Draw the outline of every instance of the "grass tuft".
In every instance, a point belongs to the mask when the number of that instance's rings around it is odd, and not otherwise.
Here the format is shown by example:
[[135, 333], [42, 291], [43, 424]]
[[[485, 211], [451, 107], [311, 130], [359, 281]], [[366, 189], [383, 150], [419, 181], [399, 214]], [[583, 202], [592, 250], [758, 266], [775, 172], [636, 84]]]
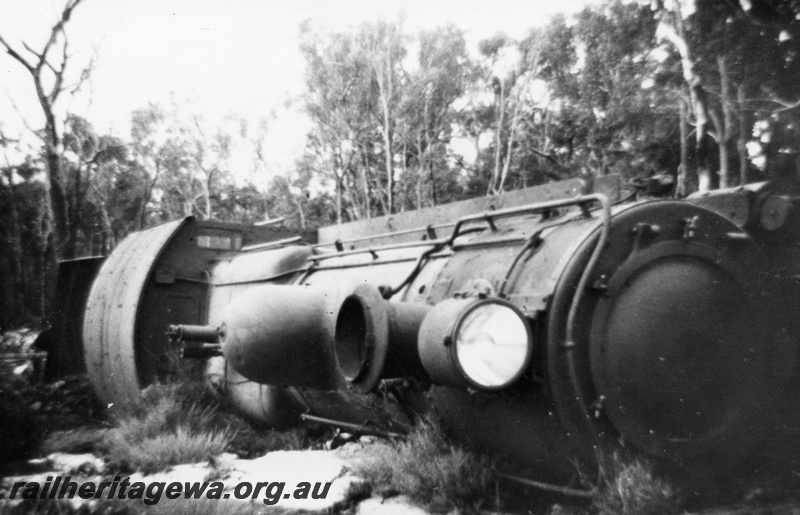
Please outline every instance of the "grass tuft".
[[174, 433], [166, 433], [138, 440], [130, 441], [121, 436], [119, 432], [111, 431], [105, 443], [111, 464], [119, 464], [122, 469], [138, 470], [146, 474], [164, 470], [175, 464], [201, 462], [224, 452], [231, 441], [231, 434], [227, 431], [216, 432], [212, 431], [192, 432], [184, 427], [178, 427]]
[[393, 443], [380, 443], [365, 449], [364, 456], [354, 465], [354, 472], [371, 483], [373, 493], [384, 496], [403, 495], [435, 512], [445, 513], [455, 509], [465, 512], [476, 512], [481, 506], [491, 481], [491, 466], [487, 459], [478, 456], [447, 441], [439, 425], [432, 420], [420, 421], [404, 441]]
[[124, 407], [121, 413], [116, 415], [114, 427], [106, 432], [100, 448], [112, 468], [129, 471], [139, 470], [147, 474], [164, 470], [175, 464], [203, 461], [224, 452], [233, 440], [234, 433], [220, 416], [218, 402], [201, 384], [191, 383], [170, 385], [154, 385], [144, 390], [141, 399]]
[[39, 453], [46, 456], [55, 453], [79, 454], [92, 453], [102, 446], [108, 431], [107, 429], [84, 428], [53, 432], [48, 435], [40, 447]]
[[132, 472], [138, 470], [145, 473], [159, 472], [177, 464], [204, 461], [225, 452], [233, 452], [242, 458], [251, 459], [275, 450], [294, 450], [312, 447], [321, 438], [304, 427], [281, 431], [256, 427], [241, 418], [225, 405], [201, 383], [187, 382], [167, 385], [153, 385], [144, 390], [140, 399], [120, 409], [113, 415], [111, 428], [84, 428], [50, 433], [38, 451], [45, 456], [55, 452], [74, 453], [94, 453], [106, 459], [110, 470]]
[[311, 447], [315, 440], [305, 427], [281, 431], [256, 427], [241, 418], [225, 405], [201, 383], [186, 382], [169, 385], [152, 385], [143, 391], [141, 399], [125, 407], [114, 418], [114, 427], [106, 432], [100, 449], [112, 467], [121, 470], [139, 470], [146, 473], [158, 472], [176, 464], [203, 461], [225, 452], [232, 452], [241, 458], [250, 459], [278, 450], [295, 450]]
[[608, 481], [602, 487], [593, 501], [593, 505], [599, 515], [668, 515], [680, 512], [678, 495], [675, 489], [667, 482], [655, 475], [651, 464], [641, 459], [625, 462], [616, 453], [612, 460], [612, 473]]

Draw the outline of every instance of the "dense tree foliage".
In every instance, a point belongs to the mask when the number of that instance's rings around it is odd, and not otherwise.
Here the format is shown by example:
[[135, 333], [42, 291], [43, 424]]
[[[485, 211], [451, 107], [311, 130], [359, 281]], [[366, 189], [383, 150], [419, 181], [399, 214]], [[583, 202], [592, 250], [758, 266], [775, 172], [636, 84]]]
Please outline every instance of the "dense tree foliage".
[[[108, 253], [127, 233], [180, 217], [193, 216], [246, 223], [283, 217], [286, 224], [304, 229], [430, 206], [471, 196], [489, 195], [572, 176], [617, 173], [630, 180], [655, 175], [673, 178], [678, 195], [772, 178], [796, 180], [800, 142], [800, 3], [767, 0], [731, 1], [655, 0], [649, 3], [611, 0], [595, 3], [573, 17], [557, 16], [517, 40], [501, 33], [476, 43], [454, 25], [411, 34], [400, 21], [365, 23], [346, 31], [332, 31], [308, 22], [300, 26], [300, 50], [306, 62], [305, 91], [296, 100], [312, 124], [304, 152], [291, 170], [277, 170], [268, 162], [264, 139], [267, 122], [254, 129], [234, 116], [212, 123], [188, 103], [148, 104], [131, 113], [131, 133], [126, 139], [99, 133], [77, 113], [59, 118], [52, 106], [65, 91], [63, 77], [72, 66], [65, 51], [70, 15], [80, 0], [69, 0], [44, 49], [23, 53], [0, 36], [7, 53], [31, 74], [46, 119], [44, 128], [33, 127], [41, 147], [24, 147], [23, 138], [0, 133], [0, 224], [2, 279], [0, 326], [16, 324], [42, 313], [54, 278], [54, 258]], [[78, 84], [90, 77], [91, 63], [81, 73]]]

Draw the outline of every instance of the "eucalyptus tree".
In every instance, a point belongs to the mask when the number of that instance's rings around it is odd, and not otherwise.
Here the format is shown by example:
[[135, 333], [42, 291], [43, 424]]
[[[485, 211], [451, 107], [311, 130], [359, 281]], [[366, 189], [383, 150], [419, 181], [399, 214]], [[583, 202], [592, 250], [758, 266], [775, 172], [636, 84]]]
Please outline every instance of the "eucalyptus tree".
[[[67, 27], [74, 11], [83, 0], [67, 0], [56, 23], [51, 27], [46, 42], [40, 47], [36, 48], [24, 41], [14, 45], [0, 33], [0, 44], [9, 56], [19, 63], [31, 78], [38, 102], [44, 117], [44, 130], [35, 132], [42, 136], [47, 166], [47, 193], [45, 205], [48, 223], [51, 219], [55, 228], [51, 247], [65, 257], [74, 257], [76, 250], [76, 242], [72, 240], [70, 232], [70, 211], [67, 188], [67, 182], [62, 165], [62, 123], [57, 112], [57, 104], [64, 94], [74, 94], [90, 76], [94, 63], [94, 57], [74, 78], [72, 54], [69, 50], [69, 40]], [[50, 237], [51, 230], [47, 227], [46, 231]], [[33, 128], [33, 123], [26, 124]]]
[[212, 128], [192, 107], [174, 101], [167, 107], [153, 103], [132, 112], [131, 145], [135, 162], [146, 170], [147, 179], [144, 183], [140, 206], [140, 219], [145, 226], [152, 216], [161, 221], [170, 220], [185, 216], [197, 216], [205, 219], [214, 218], [214, 204], [215, 192], [231, 180], [230, 160], [235, 136], [221, 124]]
[[800, 35], [800, 7], [794, 2], [771, 2], [758, 0], [746, 2], [672, 0], [655, 2], [662, 32], [680, 58], [685, 85], [688, 90], [696, 137], [694, 151], [701, 190], [749, 182], [755, 178], [749, 147], [752, 142], [759, 148], [762, 166], [767, 175], [794, 174], [798, 165], [794, 162], [786, 162], [786, 156], [798, 153], [797, 127], [800, 122], [800, 91], [797, 87], [800, 71], [798, 39]]
[[336, 221], [341, 224], [347, 211], [348, 218], [370, 217], [370, 189], [369, 178], [373, 156], [372, 136], [376, 130], [374, 112], [378, 104], [378, 96], [372, 80], [372, 64], [364, 48], [360, 46], [352, 33], [335, 33], [316, 30], [307, 22], [301, 28], [301, 51], [306, 61], [306, 92], [303, 99], [305, 110], [313, 124], [307, 147], [307, 158], [316, 161], [317, 170], [332, 177], [335, 187]]
[[[402, 166], [401, 183], [402, 187], [401, 206], [422, 207], [424, 203], [436, 205], [454, 181], [448, 166], [449, 145], [454, 127], [459, 121], [454, 104], [463, 98], [474, 78], [474, 69], [471, 65], [463, 32], [454, 26], [450, 25], [430, 30], [421, 31], [417, 36], [418, 50], [414, 64], [405, 71], [404, 87], [400, 101], [398, 138], [403, 146], [399, 150]], [[406, 190], [413, 180], [414, 195], [410, 195]]]

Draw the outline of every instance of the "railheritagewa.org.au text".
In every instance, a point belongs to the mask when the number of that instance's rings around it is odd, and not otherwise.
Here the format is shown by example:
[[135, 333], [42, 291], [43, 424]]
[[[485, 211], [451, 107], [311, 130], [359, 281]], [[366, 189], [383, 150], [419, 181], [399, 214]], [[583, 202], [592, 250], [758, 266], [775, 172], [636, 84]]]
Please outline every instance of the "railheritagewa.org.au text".
[[275, 505], [282, 499], [323, 499], [328, 496], [331, 482], [301, 482], [288, 487], [286, 482], [239, 482], [231, 489], [227, 489], [223, 481], [189, 482], [131, 482], [129, 477], [116, 476], [113, 481], [92, 482], [92, 481], [80, 482], [73, 480], [71, 476], [48, 476], [45, 482], [14, 482], [7, 499], [37, 500], [50, 499], [138, 499], [149, 505], [154, 505], [163, 499], [261, 499], [265, 505]]

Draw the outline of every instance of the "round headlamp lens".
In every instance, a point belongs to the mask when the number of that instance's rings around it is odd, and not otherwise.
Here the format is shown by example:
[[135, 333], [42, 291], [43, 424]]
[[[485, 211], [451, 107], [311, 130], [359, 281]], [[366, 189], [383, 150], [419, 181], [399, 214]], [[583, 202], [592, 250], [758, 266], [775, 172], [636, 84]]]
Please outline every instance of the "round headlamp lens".
[[505, 386], [519, 377], [528, 362], [531, 344], [527, 322], [516, 310], [507, 305], [496, 302], [486, 302], [478, 305], [465, 314], [455, 331], [456, 356], [463, 371], [471, 381], [482, 387], [495, 388]]

